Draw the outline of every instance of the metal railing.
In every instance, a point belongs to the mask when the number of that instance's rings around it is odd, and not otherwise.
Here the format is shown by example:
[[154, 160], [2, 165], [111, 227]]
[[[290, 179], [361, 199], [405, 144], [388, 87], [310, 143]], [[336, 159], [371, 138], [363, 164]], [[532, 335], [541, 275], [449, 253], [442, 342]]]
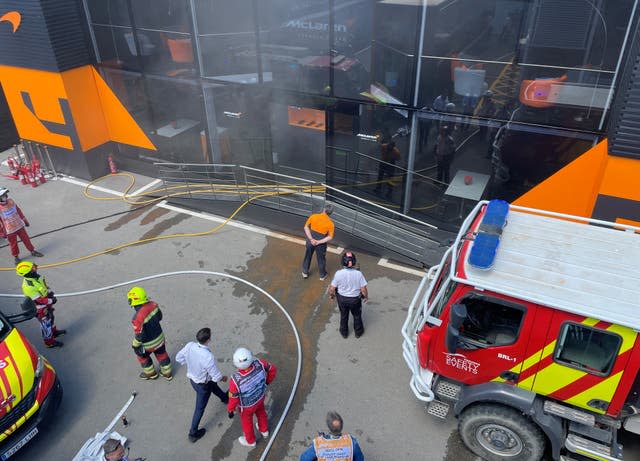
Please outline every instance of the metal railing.
[[323, 183], [283, 174], [240, 165], [211, 164], [155, 163], [168, 194], [178, 186], [182, 188], [180, 197], [204, 200], [248, 201], [252, 204], [301, 216], [306, 216], [321, 211], [327, 202], [334, 206], [332, 217], [337, 229], [408, 258], [423, 265], [427, 265], [428, 248], [441, 244], [433, 234], [437, 227]]

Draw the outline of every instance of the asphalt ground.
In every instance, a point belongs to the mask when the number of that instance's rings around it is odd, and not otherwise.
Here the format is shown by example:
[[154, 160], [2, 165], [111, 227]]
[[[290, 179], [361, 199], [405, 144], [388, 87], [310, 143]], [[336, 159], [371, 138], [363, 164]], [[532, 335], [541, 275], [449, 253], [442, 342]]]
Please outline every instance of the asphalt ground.
[[[453, 417], [443, 421], [430, 418], [408, 388], [409, 372], [402, 358], [400, 328], [419, 279], [418, 275], [378, 265], [379, 256], [358, 253], [359, 262], [369, 283], [370, 299], [364, 309], [365, 334], [357, 340], [352, 333], [346, 341], [338, 333], [339, 310], [326, 294], [330, 279], [319, 281], [314, 261], [310, 278], [302, 281], [300, 270], [303, 248], [298, 234], [289, 239], [228, 225], [205, 237], [180, 237], [137, 245], [76, 263], [40, 271], [58, 294], [95, 289], [154, 274], [184, 270], [211, 271], [238, 277], [268, 292], [288, 311], [298, 331], [302, 347], [302, 371], [293, 402], [268, 456], [268, 460], [297, 460], [318, 430], [323, 430], [326, 411], [339, 410], [345, 421], [345, 430], [358, 438], [367, 460], [423, 460], [474, 461], [478, 458], [462, 447]], [[64, 399], [52, 425], [11, 458], [18, 460], [71, 460], [86, 440], [105, 428], [134, 390], [138, 395], [126, 414], [129, 426], [116, 425], [116, 430], [130, 439], [131, 459], [144, 456], [149, 460], [259, 460], [267, 442], [261, 438], [253, 451], [239, 445], [236, 439], [242, 434], [239, 418], [228, 420], [225, 407], [213, 396], [201, 422], [208, 433], [195, 444], [186, 439], [196, 397], [181, 366], [174, 362], [174, 379], [142, 382], [138, 377], [140, 369], [131, 348], [131, 309], [125, 300], [129, 285], [94, 294], [60, 299], [56, 306], [57, 326], [67, 329], [63, 348], [50, 350], [42, 347], [38, 323], [34, 319], [18, 326], [53, 364], [64, 386]], [[268, 391], [267, 408], [272, 432], [280, 419], [294, 384], [298, 358], [295, 337], [286, 317], [268, 297], [249, 285], [222, 275], [190, 275], [154, 279], [141, 284], [164, 311], [163, 325], [171, 358], [203, 325], [213, 328], [212, 349], [224, 374], [232, 372], [231, 354], [241, 344], [279, 367], [278, 376]], [[2, 179], [31, 222], [29, 232], [36, 247], [46, 255], [35, 262], [43, 264], [66, 261], [126, 242], [162, 235], [205, 231], [216, 226], [216, 222], [154, 205], [138, 209], [121, 201], [93, 201], [83, 198], [81, 186], [61, 180], [51, 181], [35, 189]], [[20, 293], [20, 277], [11, 271], [0, 273], [0, 293]], [[113, 190], [124, 190], [127, 179], [115, 176], [99, 184]], [[14, 266], [8, 248], [0, 248], [0, 266]], [[328, 254], [328, 268], [338, 269], [338, 250]], [[17, 302], [0, 298], [4, 310], [18, 310]], [[153, 179], [137, 176], [137, 188], [150, 183]], [[639, 450], [627, 454], [640, 460]], [[94, 192], [102, 197], [113, 197], [107, 193]]]

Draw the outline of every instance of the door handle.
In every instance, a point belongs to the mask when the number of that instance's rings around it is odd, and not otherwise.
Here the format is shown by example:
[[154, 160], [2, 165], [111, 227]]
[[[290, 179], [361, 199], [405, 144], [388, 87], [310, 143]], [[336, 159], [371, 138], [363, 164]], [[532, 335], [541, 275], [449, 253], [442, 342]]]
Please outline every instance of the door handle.
[[500, 378], [504, 379], [506, 381], [517, 382], [518, 378], [519, 378], [519, 374], [511, 371], [506, 370], [508, 371], [504, 371], [500, 374]]

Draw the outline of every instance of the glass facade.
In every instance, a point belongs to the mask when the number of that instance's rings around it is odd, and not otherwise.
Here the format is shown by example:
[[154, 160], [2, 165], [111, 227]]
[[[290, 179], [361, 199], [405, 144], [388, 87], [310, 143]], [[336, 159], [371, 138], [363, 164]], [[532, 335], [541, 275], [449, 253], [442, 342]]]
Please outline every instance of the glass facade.
[[[422, 219], [455, 226], [468, 207], [481, 198], [500, 198], [512, 201], [578, 157], [603, 135], [608, 109], [634, 1], [630, 0], [237, 0], [87, 0], [88, 10], [102, 74], [159, 150], [153, 152], [121, 146], [121, 155], [132, 160], [153, 161], [236, 163], [326, 182], [356, 195]], [[456, 196], [454, 184], [475, 182], [472, 196]]]

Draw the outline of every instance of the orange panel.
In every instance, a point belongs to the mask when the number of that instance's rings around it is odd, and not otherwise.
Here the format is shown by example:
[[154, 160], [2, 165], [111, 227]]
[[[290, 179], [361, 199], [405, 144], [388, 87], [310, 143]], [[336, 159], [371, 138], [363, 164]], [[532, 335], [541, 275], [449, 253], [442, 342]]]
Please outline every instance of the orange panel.
[[109, 87], [95, 69], [91, 67], [95, 83], [98, 93], [110, 137], [112, 141], [144, 148], [152, 150], [156, 150], [156, 148]]
[[618, 197], [630, 200], [640, 201], [640, 188], [637, 186], [640, 179], [640, 160], [614, 156], [610, 156], [608, 162], [600, 190], [600, 194]]
[[288, 106], [288, 121], [289, 125], [304, 128], [312, 129], [321, 131], [325, 131], [325, 115], [324, 111], [313, 109], [300, 107]]
[[108, 142], [110, 138], [101, 103], [93, 76], [93, 66], [88, 65], [61, 73], [67, 94], [79, 140], [83, 152]]
[[[58, 73], [0, 65], [0, 80], [4, 89], [8, 104], [20, 137], [37, 142], [68, 149], [73, 149], [71, 138], [65, 135], [50, 132], [41, 121], [51, 122], [65, 125], [65, 120], [59, 101], [67, 98], [62, 79]], [[22, 97], [23, 93], [29, 94], [34, 112], [29, 109], [25, 104]]]
[[607, 141], [604, 140], [513, 202], [517, 205], [582, 216], [590, 217], [592, 213], [607, 163]]

